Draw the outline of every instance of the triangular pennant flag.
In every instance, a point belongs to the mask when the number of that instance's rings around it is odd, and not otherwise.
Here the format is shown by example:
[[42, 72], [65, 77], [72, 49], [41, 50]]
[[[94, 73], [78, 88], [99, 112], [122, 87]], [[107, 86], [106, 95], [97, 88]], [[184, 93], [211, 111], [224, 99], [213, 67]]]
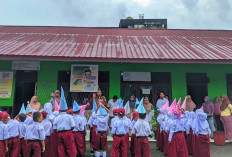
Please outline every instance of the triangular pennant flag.
[[33, 110], [30, 105], [29, 103], [26, 108], [26, 113], [30, 112], [34, 111]]
[[180, 106], [181, 104], [181, 97], [180, 97], [177, 104], [178, 105]]
[[23, 103], [20, 110], [19, 114], [24, 113], [22, 114], [26, 114], [26, 112], [25, 108], [24, 103]]
[[93, 107], [92, 112], [95, 112], [97, 108], [97, 104], [95, 99], [93, 99]]
[[119, 98], [118, 101], [118, 107], [116, 108], [121, 108], [122, 107], [123, 109], [123, 102], [121, 98]]
[[140, 101], [139, 105], [136, 110], [138, 113], [142, 113], [142, 114], [146, 113], [146, 111], [143, 105], [143, 97]]
[[86, 105], [84, 105], [80, 106], [80, 114], [81, 114], [85, 111], [86, 107], [90, 105], [88, 102]]
[[126, 115], [130, 113], [130, 108], [129, 103], [126, 103], [125, 107], [124, 105], [125, 113]]
[[136, 99], [136, 105], [140, 104], [139, 103], [139, 101], [137, 97]]
[[61, 87], [61, 92], [60, 105], [60, 110], [65, 111], [63, 110], [68, 110], [68, 108], [67, 103], [65, 98], [64, 93], [62, 86]]
[[173, 113], [176, 105], [176, 98], [175, 98], [170, 107], [168, 111], [169, 113]]
[[166, 105], [163, 105], [161, 109], [164, 111], [167, 110], [168, 106], [169, 108], [169, 102], [168, 101], [164, 104]]
[[73, 106], [73, 112], [76, 112], [80, 111], [81, 108], [80, 107], [76, 101], [74, 99]]
[[107, 114], [107, 112], [103, 107], [102, 109], [101, 103], [99, 104], [100, 106], [98, 115], [103, 116]]
[[55, 111], [59, 111], [60, 110], [60, 106], [56, 100], [55, 101]]
[[186, 108], [186, 102], [187, 98], [185, 98], [183, 103], [181, 107], [184, 108]]

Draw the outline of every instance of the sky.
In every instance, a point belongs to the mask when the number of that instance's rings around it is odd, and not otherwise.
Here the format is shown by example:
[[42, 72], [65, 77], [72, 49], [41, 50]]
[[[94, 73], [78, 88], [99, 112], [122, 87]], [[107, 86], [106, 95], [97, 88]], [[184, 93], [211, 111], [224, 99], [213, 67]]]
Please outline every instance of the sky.
[[232, 0], [0, 0], [0, 25], [15, 25], [50, 26], [66, 26], [89, 27], [118, 27], [120, 19], [130, 16], [135, 19], [139, 18], [139, 14], [144, 14], [144, 18], [150, 19], [155, 18], [153, 19], [167, 18], [168, 22], [168, 29], [207, 29], [228, 30], [232, 30]]

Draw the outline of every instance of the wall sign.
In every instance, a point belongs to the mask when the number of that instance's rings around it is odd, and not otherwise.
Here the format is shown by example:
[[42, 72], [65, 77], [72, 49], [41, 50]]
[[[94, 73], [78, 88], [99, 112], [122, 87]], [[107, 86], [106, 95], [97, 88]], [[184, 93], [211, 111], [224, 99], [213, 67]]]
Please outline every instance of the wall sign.
[[13, 71], [0, 71], [0, 98], [4, 99], [7, 98], [11, 98], [12, 89], [13, 81], [13, 73], [14, 75]]
[[36, 70], [36, 71], [40, 70], [40, 61], [25, 61], [21, 60], [23, 61], [18, 60], [14, 60], [12, 61], [12, 65], [11, 69], [14, 70]]
[[151, 80], [151, 72], [123, 72], [123, 81], [143, 81], [150, 82]]
[[70, 87], [70, 92], [97, 92], [98, 86], [98, 65], [72, 65], [71, 70]]

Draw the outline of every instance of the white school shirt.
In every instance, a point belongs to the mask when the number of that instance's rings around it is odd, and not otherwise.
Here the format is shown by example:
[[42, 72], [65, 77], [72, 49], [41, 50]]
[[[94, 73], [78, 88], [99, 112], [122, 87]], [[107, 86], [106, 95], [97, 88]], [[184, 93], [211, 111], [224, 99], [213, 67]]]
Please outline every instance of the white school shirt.
[[141, 136], [145, 136], [149, 137], [147, 136], [151, 135], [151, 132], [149, 124], [144, 120], [140, 119], [138, 119], [134, 126], [133, 130], [132, 131], [136, 136], [136, 137]]

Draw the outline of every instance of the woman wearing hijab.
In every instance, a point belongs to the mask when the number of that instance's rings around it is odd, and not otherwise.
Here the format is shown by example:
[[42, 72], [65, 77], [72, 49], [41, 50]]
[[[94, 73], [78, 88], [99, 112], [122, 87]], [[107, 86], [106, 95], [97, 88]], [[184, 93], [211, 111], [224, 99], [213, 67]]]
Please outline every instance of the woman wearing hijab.
[[219, 97], [217, 97], [215, 98], [214, 107], [214, 116], [216, 121], [217, 127], [217, 131], [224, 131], [223, 125], [221, 120], [220, 119], [221, 115], [221, 111], [220, 108], [222, 103], [221, 102]]
[[129, 108], [128, 109], [126, 109], [130, 111], [126, 111], [126, 113], [129, 119], [130, 117], [131, 119], [131, 113], [132, 113], [135, 108], [136, 110], [136, 104], [137, 106], [136, 102], [136, 98], [135, 95], [131, 95], [131, 96], [128, 102], [126, 103], [125, 108]]
[[214, 104], [211, 102], [209, 97], [207, 95], [205, 98], [205, 102], [202, 104], [204, 111], [207, 115], [207, 120], [208, 122], [212, 133], [211, 134], [211, 138], [213, 138], [213, 133], [215, 130], [213, 115], [214, 113]]
[[232, 141], [232, 115], [231, 117], [232, 110], [232, 106], [230, 101], [228, 97], [224, 95], [222, 97], [221, 95], [222, 104], [220, 108], [221, 112], [221, 120], [223, 124], [226, 137], [226, 139], [230, 141], [231, 143]]
[[55, 94], [53, 98], [51, 98], [50, 103], [51, 103], [54, 110], [55, 110], [55, 109], [56, 102], [59, 106], [60, 102], [60, 92], [61, 91], [57, 90], [56, 89]]
[[186, 98], [186, 110], [190, 112], [194, 110], [196, 107], [195, 103], [193, 102], [190, 95], [187, 95]]
[[30, 105], [32, 109], [38, 112], [40, 111], [41, 105], [38, 101], [38, 100], [37, 96], [33, 96], [30, 101]]

